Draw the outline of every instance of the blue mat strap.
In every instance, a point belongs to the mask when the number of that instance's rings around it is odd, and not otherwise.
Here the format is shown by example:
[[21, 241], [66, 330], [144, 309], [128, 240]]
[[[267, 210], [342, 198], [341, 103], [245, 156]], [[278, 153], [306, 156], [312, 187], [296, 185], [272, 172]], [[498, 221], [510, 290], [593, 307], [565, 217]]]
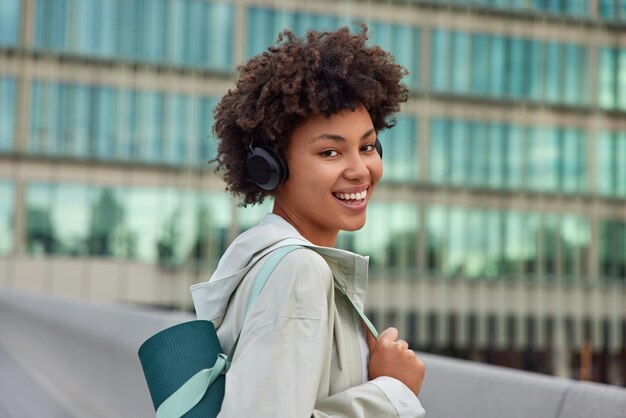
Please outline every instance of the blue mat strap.
[[219, 354], [217, 359], [213, 367], [209, 369], [203, 369], [197, 373], [188, 380], [159, 406], [156, 412], [156, 418], [180, 418], [197, 405], [204, 396], [208, 389], [223, 372], [225, 370], [227, 357], [223, 354]]

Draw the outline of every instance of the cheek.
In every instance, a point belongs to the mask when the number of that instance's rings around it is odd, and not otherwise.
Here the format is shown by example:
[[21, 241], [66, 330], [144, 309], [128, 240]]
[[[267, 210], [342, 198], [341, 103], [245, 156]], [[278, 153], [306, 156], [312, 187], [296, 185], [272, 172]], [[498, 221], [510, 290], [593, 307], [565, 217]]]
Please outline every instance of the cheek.
[[370, 165], [370, 174], [372, 182], [375, 186], [378, 182], [381, 178], [383, 174], [383, 168], [382, 159], [378, 158], [377, 160]]

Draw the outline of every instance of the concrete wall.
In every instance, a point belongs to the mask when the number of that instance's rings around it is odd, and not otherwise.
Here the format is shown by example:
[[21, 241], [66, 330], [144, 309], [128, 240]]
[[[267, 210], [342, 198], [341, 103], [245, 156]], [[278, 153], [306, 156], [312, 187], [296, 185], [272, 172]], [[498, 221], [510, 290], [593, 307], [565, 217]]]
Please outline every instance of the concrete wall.
[[[151, 335], [170, 325], [190, 319], [192, 315], [161, 311], [130, 305], [88, 301], [65, 297], [28, 293], [0, 287], [0, 387], [0, 416], [7, 418], [24, 418], [45, 416], [50, 418], [153, 417], [154, 413], [136, 352], [141, 343]], [[626, 418], [626, 389], [573, 381], [429, 355], [421, 354], [427, 365], [427, 377], [420, 396], [429, 418], [474, 417], [489, 418], [516, 417], [553, 418]]]

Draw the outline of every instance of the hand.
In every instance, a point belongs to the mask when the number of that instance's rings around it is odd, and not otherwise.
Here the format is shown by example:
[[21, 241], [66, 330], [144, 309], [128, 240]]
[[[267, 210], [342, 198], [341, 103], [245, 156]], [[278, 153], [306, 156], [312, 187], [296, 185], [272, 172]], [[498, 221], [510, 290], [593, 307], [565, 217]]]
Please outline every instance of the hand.
[[403, 340], [398, 340], [398, 330], [392, 327], [385, 330], [380, 334], [377, 340], [368, 329], [364, 327], [366, 332], [368, 345], [370, 350], [370, 354], [368, 370], [370, 381], [381, 376], [387, 376], [392, 377], [402, 382], [416, 395], [418, 395], [424, 378], [425, 370], [424, 364], [408, 346], [407, 342]]

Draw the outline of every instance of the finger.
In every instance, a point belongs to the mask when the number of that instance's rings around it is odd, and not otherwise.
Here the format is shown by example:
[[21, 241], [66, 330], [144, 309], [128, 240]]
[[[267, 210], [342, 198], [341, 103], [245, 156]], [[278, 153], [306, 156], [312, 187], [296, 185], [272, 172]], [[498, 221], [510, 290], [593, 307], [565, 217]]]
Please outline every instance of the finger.
[[368, 327], [362, 321], [362, 326], [364, 330], [366, 337], [367, 343], [369, 347], [370, 351], [372, 351], [377, 341], [376, 339]]
[[386, 329], [379, 335], [378, 341], [384, 341], [395, 342], [398, 338], [398, 331], [395, 327], [390, 327]]
[[409, 345], [407, 341], [403, 340], [397, 340], [396, 343], [398, 345], [404, 350], [407, 350], [409, 347]]

